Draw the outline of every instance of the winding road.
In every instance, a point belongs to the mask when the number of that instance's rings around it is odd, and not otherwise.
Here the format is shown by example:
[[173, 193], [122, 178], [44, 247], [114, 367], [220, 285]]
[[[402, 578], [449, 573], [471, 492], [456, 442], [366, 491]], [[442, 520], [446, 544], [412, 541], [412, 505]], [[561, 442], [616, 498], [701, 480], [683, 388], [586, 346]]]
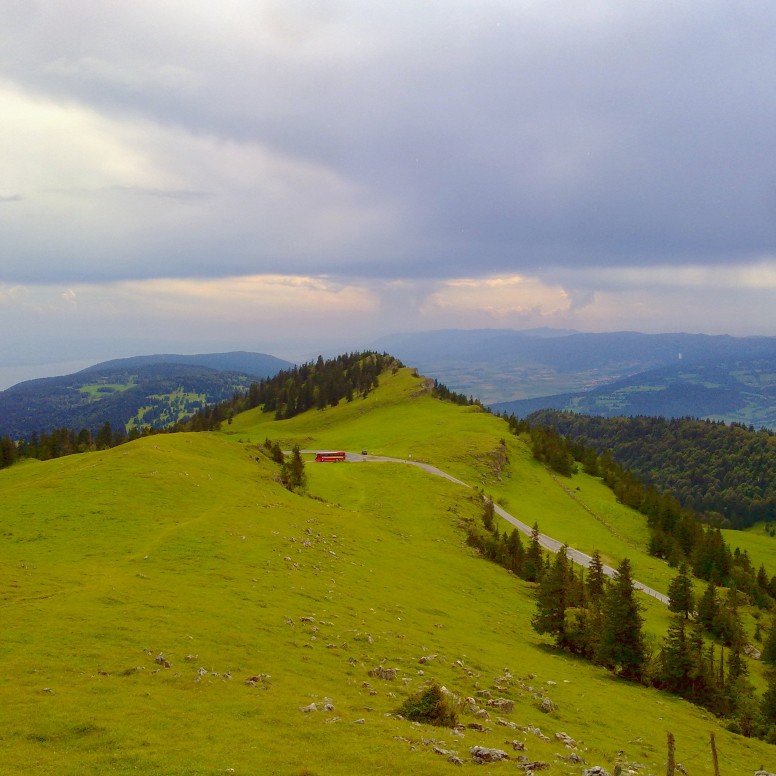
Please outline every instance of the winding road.
[[[416, 466], [433, 475], [441, 477], [459, 485], [469, 488], [472, 486], [433, 466], [419, 461], [391, 457], [347, 452], [345, 461], [353, 463], [362, 463], [385, 462]], [[494, 503], [494, 510], [502, 518], [514, 526], [524, 534], [530, 536], [532, 532], [532, 528], [510, 514], [498, 505]], [[592, 557], [572, 547], [566, 547], [566, 556], [573, 562], [588, 568]], [[668, 597], [662, 593], [634, 579], [633, 587], [667, 605], [669, 601]], [[544, 534], [539, 534], [539, 541], [541, 546], [550, 551], [556, 553], [563, 547], [563, 543]], [[608, 565], [603, 565], [604, 573], [610, 577], [616, 577], [616, 570]], [[302, 453], [314, 454], [319, 451], [302, 449]]]

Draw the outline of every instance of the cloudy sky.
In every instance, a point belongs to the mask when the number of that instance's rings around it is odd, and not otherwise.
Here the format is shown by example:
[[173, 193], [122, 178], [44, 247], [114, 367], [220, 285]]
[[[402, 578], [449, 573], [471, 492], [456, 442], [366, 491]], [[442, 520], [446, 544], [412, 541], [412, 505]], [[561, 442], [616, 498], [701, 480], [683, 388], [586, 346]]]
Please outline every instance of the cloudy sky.
[[0, 6], [0, 364], [6, 383], [54, 366], [143, 353], [251, 349], [294, 359], [366, 345], [383, 333], [441, 328], [558, 326], [596, 332], [622, 329], [776, 335], [776, 3], [656, 0], [320, 0], [4, 0]]

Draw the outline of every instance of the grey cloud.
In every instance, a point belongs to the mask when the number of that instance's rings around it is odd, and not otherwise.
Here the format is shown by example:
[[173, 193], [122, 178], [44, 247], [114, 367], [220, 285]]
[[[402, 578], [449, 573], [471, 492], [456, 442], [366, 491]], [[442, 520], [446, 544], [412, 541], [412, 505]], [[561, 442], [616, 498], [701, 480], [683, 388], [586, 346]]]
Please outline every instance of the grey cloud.
[[[776, 27], [776, 6], [764, 0], [735, 6], [718, 0], [693, 5], [660, 1], [648, 4], [553, 2], [539, 4], [463, 3], [258, 3], [248, 12], [243, 4], [225, 3], [207, 20], [184, 3], [139, 7], [132, 3], [98, 4], [68, 0], [16, 19], [4, 19], [5, 76], [51, 98], [77, 101], [115, 116], [139, 117], [230, 142], [256, 144], [336, 172], [366, 201], [397, 214], [396, 229], [353, 237], [346, 231], [330, 246], [295, 247], [322, 204], [293, 205], [262, 222], [251, 199], [196, 225], [194, 235], [174, 231], [146, 237], [125, 249], [138, 274], [266, 271], [355, 273], [380, 277], [435, 277], [556, 267], [740, 262], [776, 249], [776, 52], [769, 33]], [[156, 198], [196, 199], [206, 192], [150, 190], [138, 192]]]

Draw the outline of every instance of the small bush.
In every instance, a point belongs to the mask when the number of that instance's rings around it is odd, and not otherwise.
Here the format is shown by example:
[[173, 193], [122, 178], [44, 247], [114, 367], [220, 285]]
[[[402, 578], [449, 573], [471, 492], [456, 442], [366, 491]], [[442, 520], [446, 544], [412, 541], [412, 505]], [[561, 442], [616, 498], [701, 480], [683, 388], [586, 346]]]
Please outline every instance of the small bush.
[[457, 705], [452, 696], [445, 693], [439, 684], [435, 683], [426, 689], [414, 694], [408, 698], [397, 712], [409, 720], [445, 727], [454, 727], [457, 723]]

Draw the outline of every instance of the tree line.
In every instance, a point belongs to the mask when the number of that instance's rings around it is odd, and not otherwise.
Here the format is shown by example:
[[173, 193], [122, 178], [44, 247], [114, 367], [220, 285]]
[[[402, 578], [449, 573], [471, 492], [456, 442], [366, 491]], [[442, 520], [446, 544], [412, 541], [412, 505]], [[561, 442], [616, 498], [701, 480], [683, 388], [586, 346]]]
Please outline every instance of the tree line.
[[171, 424], [162, 429], [145, 426], [128, 431], [106, 420], [99, 428], [79, 430], [64, 428], [33, 434], [27, 439], [15, 440], [6, 435], [0, 438], [0, 469], [9, 466], [23, 458], [49, 459], [77, 453], [109, 448], [146, 435], [158, 433], [211, 431], [219, 429], [224, 422], [229, 423], [235, 414], [260, 406], [266, 411], [275, 412], [275, 419], [286, 419], [312, 408], [322, 409], [366, 396], [379, 385], [379, 375], [386, 369], [398, 370], [403, 364], [389, 354], [366, 351], [346, 354], [325, 361], [321, 355], [317, 360], [280, 372], [276, 376], [252, 383], [246, 391], [236, 391], [231, 398], [201, 408], [190, 417]]
[[766, 429], [757, 430], [735, 423], [687, 418], [668, 419], [648, 416], [604, 418], [563, 411], [543, 410], [532, 414], [526, 419], [530, 426], [550, 427], [567, 437], [592, 449], [599, 455], [609, 452], [617, 463], [637, 476], [645, 483], [673, 496], [682, 506], [703, 516], [704, 520], [735, 528], [745, 528], [755, 523], [776, 521], [776, 434]]
[[616, 461], [611, 450], [606, 450], [599, 455], [595, 449], [565, 435], [554, 427], [531, 425], [529, 421], [510, 416], [505, 418], [514, 434], [526, 434], [534, 457], [561, 475], [570, 476], [581, 466], [586, 474], [602, 478], [620, 502], [645, 515], [649, 532], [647, 551], [652, 555], [665, 560], [675, 568], [686, 562], [696, 577], [723, 587], [734, 587], [754, 604], [763, 609], [770, 609], [776, 599], [776, 576], [769, 576], [763, 565], [755, 569], [746, 551], [734, 550], [726, 543], [718, 525], [703, 523], [709, 516], [684, 507], [672, 494], [659, 491], [654, 485], [647, 485], [635, 474]]

